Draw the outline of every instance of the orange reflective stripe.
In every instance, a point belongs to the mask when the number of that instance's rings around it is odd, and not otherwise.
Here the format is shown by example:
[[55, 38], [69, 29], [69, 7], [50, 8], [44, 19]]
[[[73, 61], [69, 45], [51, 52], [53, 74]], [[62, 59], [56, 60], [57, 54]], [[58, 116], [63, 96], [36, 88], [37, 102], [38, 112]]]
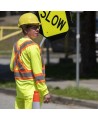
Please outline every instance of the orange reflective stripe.
[[22, 43], [20, 47], [20, 55], [21, 53], [21, 52], [27, 48], [27, 47], [35, 44], [35, 43], [32, 42], [34, 41], [27, 41], [23, 43]]
[[45, 79], [44, 76], [44, 74], [42, 73], [38, 74], [34, 74], [35, 80], [40, 80]]
[[[33, 71], [27, 69], [25, 65], [20, 59], [21, 52], [27, 48], [28, 46], [36, 44], [31, 41], [27, 41], [23, 43], [22, 43], [20, 47], [18, 48], [16, 43], [14, 46], [15, 57], [14, 60], [14, 67], [15, 79], [21, 80], [24, 79], [22, 80], [27, 79], [34, 79], [34, 77], [37, 82], [42, 82], [46, 80], [44, 80], [45, 78], [44, 79], [45, 73], [45, 66], [43, 65], [42, 71], [43, 73], [33, 75]], [[19, 70], [16, 70], [16, 66], [17, 68]]]
[[38, 74], [34, 74], [34, 77], [36, 81], [39, 80], [39, 81], [45, 79], [44, 74], [42, 73]]
[[22, 77], [15, 77], [15, 80], [35, 80], [33, 79], [31, 78], [33, 77], [27, 77], [29, 78], [25, 77], [24, 78]]
[[19, 58], [17, 64], [21, 70], [26, 70], [27, 69], [23, 63]]
[[43, 73], [38, 73], [40, 74], [34, 74], [35, 77], [39, 76], [43, 76]]
[[32, 70], [24, 70], [26, 71], [22, 70], [15, 70], [15, 72], [22, 72], [23, 73], [28, 72], [32, 72]]
[[27, 45], [23, 48], [21, 48], [21, 52], [27, 48], [27, 47], [35, 44], [32, 43], [28, 45]]
[[40, 81], [36, 81], [36, 84], [40, 83], [44, 83], [46, 81], [44, 80], [38, 80]]
[[33, 42], [31, 41], [27, 41], [25, 42], [21, 45], [19, 49], [18, 48], [16, 43], [14, 46], [15, 56], [14, 63], [14, 67], [15, 69], [17, 66], [18, 70], [16, 70], [14, 69], [15, 79], [21, 80], [24, 79], [22, 80], [29, 79], [33, 79], [34, 78], [33, 75], [32, 71], [27, 69], [23, 62], [20, 60], [20, 55], [22, 51], [23, 50], [30, 45], [32, 45]]

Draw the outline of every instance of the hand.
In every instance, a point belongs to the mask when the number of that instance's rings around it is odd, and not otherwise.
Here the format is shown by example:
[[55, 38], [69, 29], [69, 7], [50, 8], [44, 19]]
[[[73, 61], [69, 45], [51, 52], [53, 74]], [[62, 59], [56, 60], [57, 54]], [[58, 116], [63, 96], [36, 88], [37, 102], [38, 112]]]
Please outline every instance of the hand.
[[44, 97], [44, 103], [49, 103], [51, 98], [50, 94], [46, 94]]

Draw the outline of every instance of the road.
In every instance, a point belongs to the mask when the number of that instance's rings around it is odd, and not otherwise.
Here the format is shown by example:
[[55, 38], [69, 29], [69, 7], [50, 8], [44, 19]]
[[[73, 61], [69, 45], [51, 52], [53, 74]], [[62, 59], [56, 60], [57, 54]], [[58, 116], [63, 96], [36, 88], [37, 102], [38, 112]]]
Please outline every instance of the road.
[[[14, 105], [15, 97], [14, 95], [8, 95], [4, 93], [0, 93], [0, 109], [14, 109]], [[77, 106], [70, 104], [72, 105], [65, 105], [50, 103], [46, 104], [43, 104], [42, 109], [91, 109], [86, 107], [81, 106]]]

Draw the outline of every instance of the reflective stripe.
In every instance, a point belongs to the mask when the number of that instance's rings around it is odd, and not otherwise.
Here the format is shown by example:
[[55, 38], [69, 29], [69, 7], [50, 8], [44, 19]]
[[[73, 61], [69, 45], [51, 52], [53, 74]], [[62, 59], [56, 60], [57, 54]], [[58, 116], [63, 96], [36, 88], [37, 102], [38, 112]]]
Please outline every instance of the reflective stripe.
[[[23, 77], [25, 78], [21, 77], [15, 77], [15, 80], [32, 80], [32, 77]], [[34, 80], [34, 79], [33, 78], [33, 80]]]
[[35, 44], [31, 41], [27, 41], [23, 43], [20, 47], [20, 54], [23, 48], [24, 49], [29, 46]]
[[15, 76], [17, 77], [21, 77], [19, 76], [24, 77], [32, 77], [34, 75], [30, 73], [32, 72], [27, 73], [19, 72], [15, 72]]
[[35, 77], [36, 82], [40, 81], [39, 82], [43, 81], [41, 82], [45, 81], [45, 76], [44, 78], [45, 71], [45, 67], [43, 64], [42, 72], [44, 73], [33, 75], [33, 72], [32, 71], [27, 69], [24, 64], [20, 59], [21, 52], [27, 47], [34, 44], [32, 41], [27, 41], [23, 43], [20, 47], [21, 48], [17, 48], [17, 44], [14, 45], [15, 56], [14, 63], [14, 67], [15, 69], [17, 65], [18, 70], [15, 70], [14, 68], [15, 79], [22, 80], [27, 79], [25, 80], [30, 79], [34, 79]]
[[14, 63], [15, 67], [17, 64], [19, 68], [19, 70], [25, 70], [21, 62], [20, 63], [18, 59], [17, 60], [16, 59]]
[[45, 84], [45, 80], [40, 80], [35, 82], [38, 84], [39, 83], [43, 83], [44, 82]]
[[44, 80], [45, 79], [44, 76], [37, 76], [36, 75], [35, 80]]
[[23, 49], [30, 45], [32, 45], [33, 42], [31, 41], [27, 41], [21, 45], [19, 50], [17, 47], [17, 44], [14, 45], [15, 56], [14, 63], [14, 67], [16, 67], [17, 66], [19, 70], [18, 71], [14, 70], [14, 74], [16, 79], [34, 79], [32, 71], [27, 69], [24, 64], [23, 64], [19, 58], [21, 53]]

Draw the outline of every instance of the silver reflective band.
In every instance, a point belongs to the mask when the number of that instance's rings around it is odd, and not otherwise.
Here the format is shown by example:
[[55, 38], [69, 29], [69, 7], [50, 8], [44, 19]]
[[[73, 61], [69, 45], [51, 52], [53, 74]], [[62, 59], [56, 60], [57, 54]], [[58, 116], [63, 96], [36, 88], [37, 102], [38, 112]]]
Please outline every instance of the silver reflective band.
[[33, 73], [29, 72], [31, 73], [25, 73], [19, 72], [15, 72], [15, 77], [33, 77]]
[[44, 80], [45, 79], [44, 76], [39, 76], [35, 77], [35, 80]]

